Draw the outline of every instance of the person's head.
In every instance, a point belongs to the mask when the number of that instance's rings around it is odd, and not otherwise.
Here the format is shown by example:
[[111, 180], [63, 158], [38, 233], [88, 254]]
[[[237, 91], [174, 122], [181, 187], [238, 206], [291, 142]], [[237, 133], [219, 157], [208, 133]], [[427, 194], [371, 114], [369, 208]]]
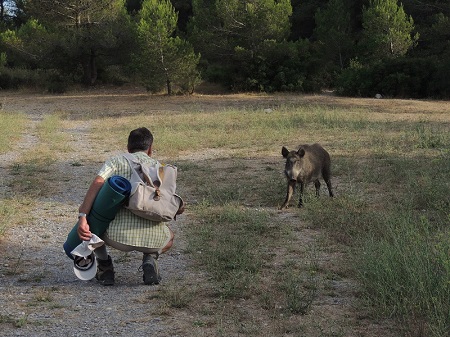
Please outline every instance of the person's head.
[[129, 152], [132, 153], [142, 151], [146, 152], [150, 155], [153, 141], [153, 135], [146, 127], [142, 127], [131, 131], [128, 138], [128, 143], [127, 147]]

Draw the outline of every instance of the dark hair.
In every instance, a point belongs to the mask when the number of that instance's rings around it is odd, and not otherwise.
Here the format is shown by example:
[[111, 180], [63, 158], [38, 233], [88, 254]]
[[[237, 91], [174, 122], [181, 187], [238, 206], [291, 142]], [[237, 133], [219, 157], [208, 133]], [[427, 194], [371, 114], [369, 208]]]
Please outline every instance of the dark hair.
[[151, 132], [146, 128], [142, 127], [131, 131], [128, 138], [128, 150], [131, 154], [132, 153], [140, 151], [146, 151], [149, 149], [153, 142], [153, 136]]

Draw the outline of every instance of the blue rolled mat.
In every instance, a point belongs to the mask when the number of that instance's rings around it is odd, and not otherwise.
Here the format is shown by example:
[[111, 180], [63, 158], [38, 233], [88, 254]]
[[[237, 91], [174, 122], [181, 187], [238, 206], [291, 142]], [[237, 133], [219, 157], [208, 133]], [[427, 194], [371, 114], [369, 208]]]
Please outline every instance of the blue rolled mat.
[[[126, 178], [119, 176], [111, 176], [103, 185], [96, 197], [90, 212], [87, 218], [90, 227], [90, 231], [100, 237], [107, 229], [110, 223], [115, 217], [118, 211], [127, 197], [129, 196], [131, 189], [131, 184]], [[70, 232], [63, 246], [67, 255], [72, 259], [71, 251], [82, 242], [77, 233], [78, 224], [77, 222]]]
[[124, 177], [115, 175], [116, 176], [109, 177], [108, 182], [113, 189], [117, 192], [123, 195], [127, 196], [130, 194], [131, 188], [131, 183], [125, 178]]

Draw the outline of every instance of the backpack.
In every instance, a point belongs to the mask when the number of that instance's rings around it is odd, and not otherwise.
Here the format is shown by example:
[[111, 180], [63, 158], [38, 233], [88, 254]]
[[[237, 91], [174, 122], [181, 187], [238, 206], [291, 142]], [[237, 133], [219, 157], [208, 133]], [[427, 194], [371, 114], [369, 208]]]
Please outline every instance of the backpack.
[[132, 174], [130, 181], [131, 185], [131, 191], [128, 202], [125, 207], [138, 216], [154, 221], [161, 222], [167, 222], [176, 219], [176, 214], [180, 208], [184, 203], [181, 197], [176, 194], [176, 189], [177, 167], [172, 165], [162, 165], [158, 162], [156, 166], [139, 162], [133, 155], [127, 153], [123, 155], [127, 160], [131, 168]]

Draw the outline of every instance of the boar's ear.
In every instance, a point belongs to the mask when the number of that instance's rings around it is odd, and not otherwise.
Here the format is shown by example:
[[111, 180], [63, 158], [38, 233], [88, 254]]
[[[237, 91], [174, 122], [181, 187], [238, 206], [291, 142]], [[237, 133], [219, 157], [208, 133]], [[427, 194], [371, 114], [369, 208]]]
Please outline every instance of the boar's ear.
[[289, 150], [285, 147], [283, 145], [282, 150], [282, 155], [285, 159], [288, 155], [289, 153]]
[[302, 148], [300, 148], [297, 152], [300, 157], [303, 157], [305, 154], [305, 150]]

